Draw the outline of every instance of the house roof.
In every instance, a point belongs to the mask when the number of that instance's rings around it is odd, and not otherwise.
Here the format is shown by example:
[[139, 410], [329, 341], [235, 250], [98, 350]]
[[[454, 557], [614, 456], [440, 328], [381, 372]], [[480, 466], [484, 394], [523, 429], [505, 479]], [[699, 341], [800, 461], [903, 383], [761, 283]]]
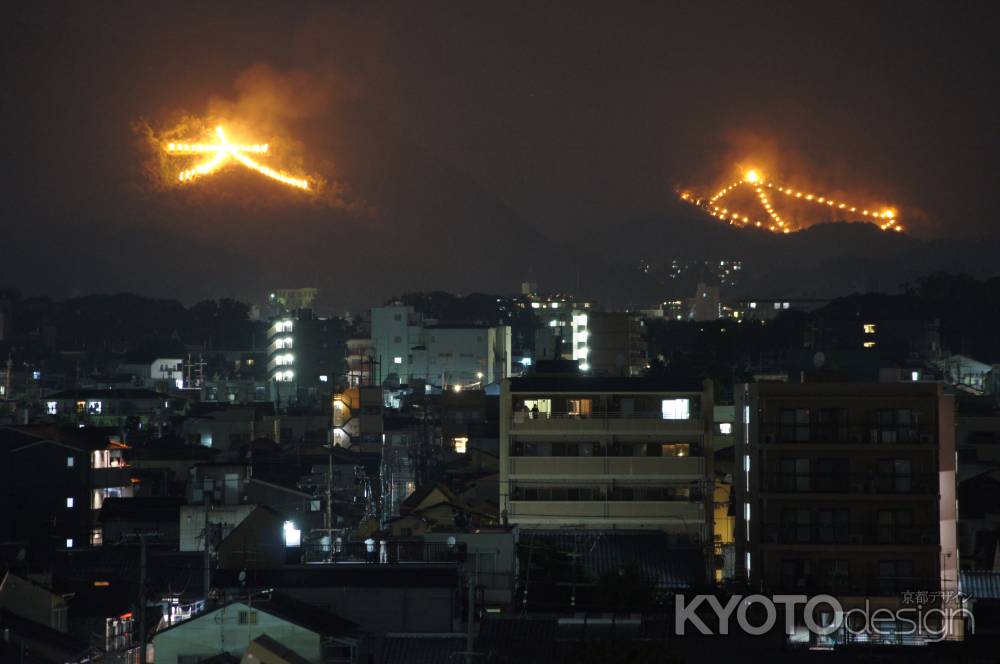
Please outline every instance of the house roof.
[[703, 558], [701, 552], [694, 548], [676, 546], [666, 532], [653, 530], [598, 530], [568, 529], [562, 530], [522, 529], [519, 538], [522, 545], [547, 546], [567, 554], [579, 555], [580, 564], [595, 576], [617, 572], [629, 566], [636, 566], [643, 575], [650, 579], [656, 588], [689, 588], [697, 585], [703, 573]]
[[257, 653], [261, 650], [275, 658], [286, 664], [310, 664], [310, 662], [290, 648], [279, 642], [266, 634], [262, 635], [252, 640], [248, 653], [253, 652]]
[[57, 648], [70, 655], [83, 655], [90, 647], [89, 643], [67, 633], [60, 632], [47, 626], [19, 616], [5, 609], [0, 609], [0, 628], [9, 629], [19, 636], [36, 641], [40, 641]]
[[465, 651], [465, 634], [391, 634], [384, 637], [381, 643], [379, 661], [385, 664], [407, 664], [418, 661], [422, 664], [450, 664], [457, 661], [454, 654]]
[[326, 565], [287, 565], [280, 568], [258, 569], [248, 573], [245, 582], [239, 580], [240, 569], [218, 569], [213, 572], [213, 584], [217, 587], [228, 589], [240, 588], [244, 586], [259, 588], [308, 588], [312, 589], [328, 587], [351, 588], [372, 587], [415, 588], [419, 587], [442, 588], [454, 588], [457, 568], [454, 563], [426, 563], [428, 564], [410, 563], [403, 565], [369, 565], [349, 563]]
[[277, 592], [244, 598], [234, 599], [217, 608], [195, 616], [188, 620], [171, 625], [156, 633], [154, 639], [164, 633], [206, 618], [225, 608], [235, 605], [243, 605], [324, 636], [342, 636], [350, 634], [358, 628], [357, 624], [328, 611]]
[[96, 400], [105, 399], [138, 400], [151, 399], [164, 400], [178, 398], [177, 396], [144, 389], [111, 389], [89, 388], [81, 388], [58, 392], [50, 395], [46, 399], [51, 400], [90, 399]]
[[960, 573], [960, 584], [961, 592], [972, 597], [972, 599], [983, 599], [996, 600], [1000, 599], [1000, 571], [964, 571]]
[[429, 484], [419, 487], [404, 500], [400, 505], [400, 509], [412, 511], [418, 509], [422, 503], [436, 491], [440, 492], [445, 501], [435, 501], [434, 505], [443, 502], [453, 502], [456, 504], [462, 504], [457, 495], [441, 482], [433, 485]]
[[133, 520], [152, 521], [175, 520], [179, 518], [180, 506], [186, 503], [185, 498], [152, 496], [137, 496], [130, 498], [106, 498], [103, 502], [100, 512], [100, 519], [102, 523], [112, 520]]
[[558, 624], [556, 618], [501, 618], [490, 616], [482, 621], [476, 644], [477, 651], [484, 652], [487, 657], [501, 652], [510, 661], [516, 661], [526, 664], [537, 662], [550, 662], [556, 660], [556, 643], [558, 635]]
[[510, 392], [571, 393], [608, 393], [612, 392], [631, 393], [651, 393], [672, 392], [701, 393], [702, 385], [691, 381], [671, 378], [633, 377], [596, 377], [576, 375], [535, 375], [510, 379]]
[[61, 427], [49, 425], [31, 425], [29, 426], [16, 426], [0, 427], [0, 446], [12, 451], [22, 449], [38, 443], [51, 443], [82, 451], [88, 451], [107, 448], [109, 441], [109, 436], [120, 433], [119, 429], [106, 427], [90, 427], [86, 428], [70, 427]]

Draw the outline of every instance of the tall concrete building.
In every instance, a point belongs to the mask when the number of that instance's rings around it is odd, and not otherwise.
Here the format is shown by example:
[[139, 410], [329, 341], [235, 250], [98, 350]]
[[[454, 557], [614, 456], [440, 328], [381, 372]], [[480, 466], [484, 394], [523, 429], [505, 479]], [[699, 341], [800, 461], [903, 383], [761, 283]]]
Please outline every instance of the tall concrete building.
[[440, 325], [431, 320], [426, 320], [409, 306], [395, 305], [371, 309], [372, 351], [376, 360], [375, 383], [382, 384], [387, 381], [405, 384], [418, 380], [443, 388], [481, 387], [510, 375], [511, 351], [510, 326], [461, 325]]
[[639, 314], [624, 312], [594, 312], [589, 315], [589, 333], [587, 341], [589, 347], [588, 362], [590, 366], [590, 373], [595, 376], [614, 376], [625, 377], [642, 375], [648, 366], [647, 345], [644, 334], [644, 322]]
[[[833, 594], [847, 609], [864, 606], [866, 599], [872, 608], [904, 609], [916, 592], [924, 594], [924, 609], [941, 606], [941, 594], [958, 592], [955, 427], [953, 397], [936, 383], [762, 383], [737, 386], [735, 440], [738, 477], [734, 477], [736, 496], [736, 577], [764, 593]], [[901, 626], [888, 625], [889, 639], [902, 639]], [[829, 638], [851, 640], [851, 635], [842, 633]], [[961, 635], [961, 625], [953, 625], [953, 634]], [[817, 639], [802, 631], [801, 639]]]
[[594, 378], [578, 375], [536, 375], [503, 381], [500, 405], [500, 510], [509, 523], [533, 529], [573, 528], [594, 529], [658, 529], [673, 535], [678, 542], [699, 547], [705, 552], [706, 576], [710, 568], [713, 510], [711, 485], [712, 471], [713, 393], [711, 385], [676, 385], [639, 378]]
[[336, 382], [346, 372], [344, 337], [342, 325], [338, 319], [314, 316], [310, 310], [299, 310], [295, 316], [283, 316], [272, 321], [267, 333], [268, 379], [271, 390], [271, 398], [281, 404], [287, 404], [293, 401], [311, 400], [318, 404], [327, 404]]

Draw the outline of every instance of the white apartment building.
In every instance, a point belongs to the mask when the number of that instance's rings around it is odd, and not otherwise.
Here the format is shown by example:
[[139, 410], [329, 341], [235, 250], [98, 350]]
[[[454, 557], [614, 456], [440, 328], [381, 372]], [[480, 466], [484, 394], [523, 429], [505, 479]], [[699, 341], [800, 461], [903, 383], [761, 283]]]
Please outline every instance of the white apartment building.
[[710, 381], [701, 386], [678, 386], [641, 378], [594, 378], [578, 375], [537, 375], [503, 381], [500, 406], [500, 510], [508, 522], [525, 528], [658, 529], [705, 550], [707, 560], [712, 540], [712, 480], [713, 393]]
[[378, 366], [375, 372], [378, 385], [395, 377], [402, 385], [417, 380], [424, 380], [427, 384], [445, 388], [479, 388], [510, 375], [511, 349], [511, 334], [509, 326], [453, 325], [438, 325], [430, 320], [425, 320], [409, 306], [397, 305], [373, 308], [371, 314], [371, 329], [373, 350]]

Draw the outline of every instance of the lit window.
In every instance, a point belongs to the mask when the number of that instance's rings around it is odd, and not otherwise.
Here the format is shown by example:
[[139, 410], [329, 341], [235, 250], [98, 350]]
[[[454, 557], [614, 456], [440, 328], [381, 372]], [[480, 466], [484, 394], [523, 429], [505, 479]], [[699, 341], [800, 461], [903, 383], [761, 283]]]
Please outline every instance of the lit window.
[[320, 382], [326, 383], [327, 381], [328, 383], [328, 375], [320, 375], [319, 378]]
[[661, 406], [663, 419], [682, 420], [690, 419], [690, 399], [682, 398], [677, 399], [664, 399]]
[[301, 545], [301, 530], [296, 528], [293, 522], [289, 521], [285, 521], [283, 526], [284, 540], [286, 547], [297, 547]]
[[72, 497], [67, 497], [66, 500], [66, 507], [69, 508], [73, 508], [75, 503], [75, 499]]
[[102, 401], [88, 401], [86, 406], [88, 414], [101, 414], [102, 410]]
[[468, 437], [453, 437], [454, 449], [455, 452], [461, 454], [465, 454], [467, 450]]
[[866, 348], [871, 348], [875, 347], [876, 343], [873, 341], [867, 341], [863, 342], [863, 347]]
[[393, 358], [394, 365], [395, 364], [402, 364], [402, 358], [401, 356], [397, 356]]
[[750, 301], [749, 306], [752, 309], [756, 309], [757, 307], [757, 303], [755, 302], [751, 302]]
[[98, 469], [110, 467], [110, 454], [109, 450], [94, 450], [91, 455], [91, 468]]
[[91, 546], [101, 546], [103, 542], [103, 533], [102, 528], [98, 527], [91, 530], [90, 541]]
[[919, 371], [912, 371], [911, 374], [911, 380], [915, 382], [919, 381], [920, 377]]
[[875, 334], [876, 330], [876, 325], [873, 323], [867, 323], [863, 324], [864, 334]]
[[75, 458], [72, 456], [68, 456], [66, 459], [66, 467], [69, 468], [73, 468], [75, 465]]
[[72, 538], [68, 538], [65, 540], [65, 544], [66, 548], [73, 548], [74, 544], [74, 540]]
[[56, 415], [58, 411], [58, 403], [55, 401], [48, 401], [46, 404], [47, 414], [52, 415]]
[[781, 308], [781, 303], [777, 302], [776, 302], [774, 303], [773, 304], [773, 308], [777, 310]]
[[732, 433], [732, 423], [724, 422], [719, 424], [719, 432], [724, 435], [728, 435]]
[[533, 309], [537, 309], [541, 307], [540, 303], [536, 302], [532, 302], [531, 305], [531, 306]]

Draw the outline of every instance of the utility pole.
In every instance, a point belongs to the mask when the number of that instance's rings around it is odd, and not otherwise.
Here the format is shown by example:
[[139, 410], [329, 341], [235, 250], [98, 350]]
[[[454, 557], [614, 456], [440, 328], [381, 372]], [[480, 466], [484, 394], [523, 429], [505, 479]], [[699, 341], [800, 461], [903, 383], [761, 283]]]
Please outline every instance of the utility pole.
[[139, 663], [146, 664], [147, 658], [146, 606], [147, 602], [146, 589], [147, 567], [147, 542], [146, 544], [147, 533], [140, 533], [139, 537], [140, 543], [140, 568], [139, 619], [140, 644]]
[[[474, 575], [467, 575], [468, 593], [468, 608], [467, 623], [466, 646], [466, 660], [468, 664], [472, 662], [474, 647], [474, 638], [473, 634], [474, 624], [475, 600], [475, 593], [478, 580], [478, 562], [479, 556], [477, 551], [467, 552], [472, 555], [474, 562]], [[468, 565], [466, 562], [466, 568], [468, 572]]]
[[207, 611], [210, 588], [211, 559], [210, 546], [210, 536], [209, 509], [211, 502], [211, 493], [205, 493], [204, 528], [204, 551], [203, 562], [204, 566], [203, 573], [203, 590], [205, 605]]

